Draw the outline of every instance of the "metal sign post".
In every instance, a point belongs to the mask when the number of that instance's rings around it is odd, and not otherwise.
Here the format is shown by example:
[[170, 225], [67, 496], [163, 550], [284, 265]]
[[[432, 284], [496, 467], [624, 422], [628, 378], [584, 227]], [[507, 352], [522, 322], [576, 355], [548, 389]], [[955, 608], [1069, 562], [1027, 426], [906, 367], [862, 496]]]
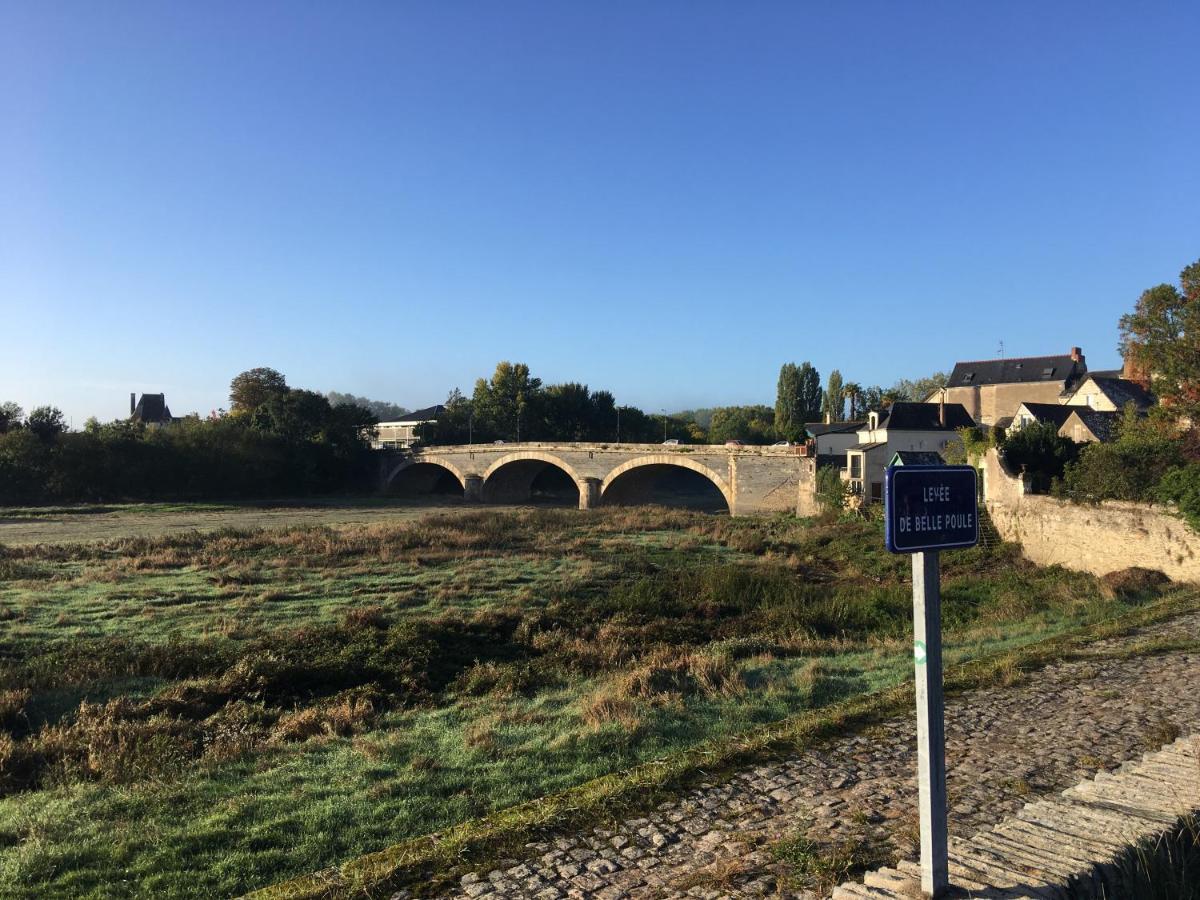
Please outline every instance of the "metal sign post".
[[940, 549], [972, 546], [978, 541], [977, 472], [970, 466], [918, 466], [888, 466], [885, 477], [885, 542], [890, 552], [912, 553], [915, 687], [917, 713], [918, 769], [921, 869], [921, 891], [927, 897], [942, 897], [948, 890], [947, 804], [940, 597]]
[[940, 617], [940, 566], [939, 551], [915, 552], [912, 557], [913, 587], [915, 684], [917, 716], [918, 769], [921, 868], [921, 890], [926, 896], [939, 897], [948, 888], [947, 801], [945, 762], [944, 706]]

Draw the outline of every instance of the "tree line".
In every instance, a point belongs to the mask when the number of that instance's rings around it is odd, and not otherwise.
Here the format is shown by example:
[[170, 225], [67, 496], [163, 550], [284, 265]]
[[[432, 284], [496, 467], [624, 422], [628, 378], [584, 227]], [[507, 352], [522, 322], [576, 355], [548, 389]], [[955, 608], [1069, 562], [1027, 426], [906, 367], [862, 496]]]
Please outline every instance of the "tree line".
[[523, 441], [659, 442], [672, 439], [690, 443], [722, 444], [733, 439], [749, 444], [802, 441], [806, 436], [805, 423], [820, 422], [827, 413], [832, 422], [860, 419], [868, 409], [878, 409], [896, 400], [922, 400], [948, 381], [944, 372], [913, 381], [903, 379], [888, 389], [845, 382], [840, 372], [834, 369], [823, 389], [818, 371], [808, 362], [781, 366], [774, 408], [763, 404], [718, 407], [654, 414], [633, 406], [616, 404], [612, 393], [575, 382], [546, 385], [532, 374], [527, 364], [501, 361], [490, 378], [478, 378], [470, 398], [456, 388], [447, 399], [443, 416], [423, 437], [424, 442], [434, 444], [480, 443], [498, 440]]
[[262, 368], [240, 373], [230, 384], [230, 410], [204, 419], [192, 415], [161, 428], [126, 419], [105, 423], [90, 418], [81, 431], [68, 432], [60, 410], [42, 406], [26, 415], [14, 402], [0, 404], [0, 504], [221, 499], [294, 496], [370, 488], [373, 468], [367, 441], [377, 418], [370, 410], [353, 403], [333, 404], [319, 393], [289, 387], [280, 372]]
[[[15, 403], [0, 403], [0, 504], [174, 500], [295, 496], [371, 489], [373, 472], [368, 443], [379, 420], [403, 418], [405, 407], [338, 392], [326, 394], [289, 386], [284, 375], [271, 368], [254, 368], [236, 375], [230, 383], [229, 407], [204, 418], [192, 415], [161, 427], [126, 419], [105, 423], [90, 418], [81, 431], [68, 431], [61, 411], [45, 405], [26, 414]], [[734, 439], [752, 445], [804, 439], [806, 422], [819, 421], [826, 412], [834, 422], [859, 416], [872, 404], [894, 399], [921, 398], [940, 377], [899, 383], [888, 391], [849, 384], [834, 370], [823, 389], [819, 374], [809, 362], [781, 367], [775, 406], [756, 404], [654, 414], [630, 405], [618, 405], [612, 393], [575, 382], [545, 385], [524, 363], [499, 362], [490, 378], [478, 378], [470, 398], [454, 389], [436, 426], [422, 437], [428, 443], [453, 444], [496, 441], [684, 442], [721, 444]]]

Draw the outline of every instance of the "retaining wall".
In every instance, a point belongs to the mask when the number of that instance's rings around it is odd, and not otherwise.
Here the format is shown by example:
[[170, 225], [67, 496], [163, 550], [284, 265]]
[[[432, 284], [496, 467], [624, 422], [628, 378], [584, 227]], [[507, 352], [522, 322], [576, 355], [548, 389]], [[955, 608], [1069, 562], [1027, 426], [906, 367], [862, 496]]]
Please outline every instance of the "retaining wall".
[[1027, 558], [1041, 565], [1058, 565], [1099, 575], [1135, 566], [1161, 571], [1173, 580], [1200, 582], [1200, 536], [1183, 521], [1162, 507], [1109, 500], [1097, 505], [1078, 504], [1043, 495], [1029, 494], [1022, 478], [1009, 476], [1000, 465], [996, 450], [989, 450], [984, 463], [985, 503], [993, 523], [1002, 538], [1020, 543]]

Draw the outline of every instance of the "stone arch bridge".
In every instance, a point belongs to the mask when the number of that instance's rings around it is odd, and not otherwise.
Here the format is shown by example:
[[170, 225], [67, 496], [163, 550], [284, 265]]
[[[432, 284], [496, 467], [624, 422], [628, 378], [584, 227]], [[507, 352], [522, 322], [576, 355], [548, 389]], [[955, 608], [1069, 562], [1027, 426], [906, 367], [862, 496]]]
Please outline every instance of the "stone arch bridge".
[[383, 453], [379, 476], [384, 489], [402, 483], [415, 494], [433, 492], [435, 486], [458, 483], [467, 502], [528, 503], [537, 486], [551, 477], [558, 485], [577, 488], [579, 509], [587, 509], [606, 503], [652, 502], [655, 479], [690, 472], [688, 478], [718, 492], [730, 514], [739, 516], [782, 511], [811, 514], [816, 460], [799, 455], [799, 447], [736, 447], [695, 445], [579, 443], [514, 443], [426, 447], [407, 453]]

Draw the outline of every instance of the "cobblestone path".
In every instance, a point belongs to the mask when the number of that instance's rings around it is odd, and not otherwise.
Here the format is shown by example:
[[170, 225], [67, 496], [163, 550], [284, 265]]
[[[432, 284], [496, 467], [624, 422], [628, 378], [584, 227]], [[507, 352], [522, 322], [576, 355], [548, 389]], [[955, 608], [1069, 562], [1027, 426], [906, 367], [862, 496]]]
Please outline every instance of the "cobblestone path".
[[[801, 832], [824, 847], [864, 839], [915, 856], [915, 717], [905, 717], [831, 742], [781, 762], [755, 767], [718, 784], [702, 785], [642, 818], [629, 819], [617, 827], [528, 845], [525, 859], [508, 861], [492, 872], [465, 875], [454, 898], [596, 898], [814, 896], [788, 885], [787, 870], [769, 851], [769, 844]], [[947, 702], [946, 725], [951, 834], [964, 838], [997, 823], [1035, 797], [1057, 792], [1097, 772], [1174, 740], [1179, 734], [1200, 731], [1200, 654], [1175, 652], [1162, 655], [1074, 660], [1050, 666], [1013, 685], [978, 690]], [[1117, 639], [1095, 642], [1089, 650], [1105, 653], [1155, 637], [1189, 639], [1200, 635], [1200, 614], [1190, 613]]]

